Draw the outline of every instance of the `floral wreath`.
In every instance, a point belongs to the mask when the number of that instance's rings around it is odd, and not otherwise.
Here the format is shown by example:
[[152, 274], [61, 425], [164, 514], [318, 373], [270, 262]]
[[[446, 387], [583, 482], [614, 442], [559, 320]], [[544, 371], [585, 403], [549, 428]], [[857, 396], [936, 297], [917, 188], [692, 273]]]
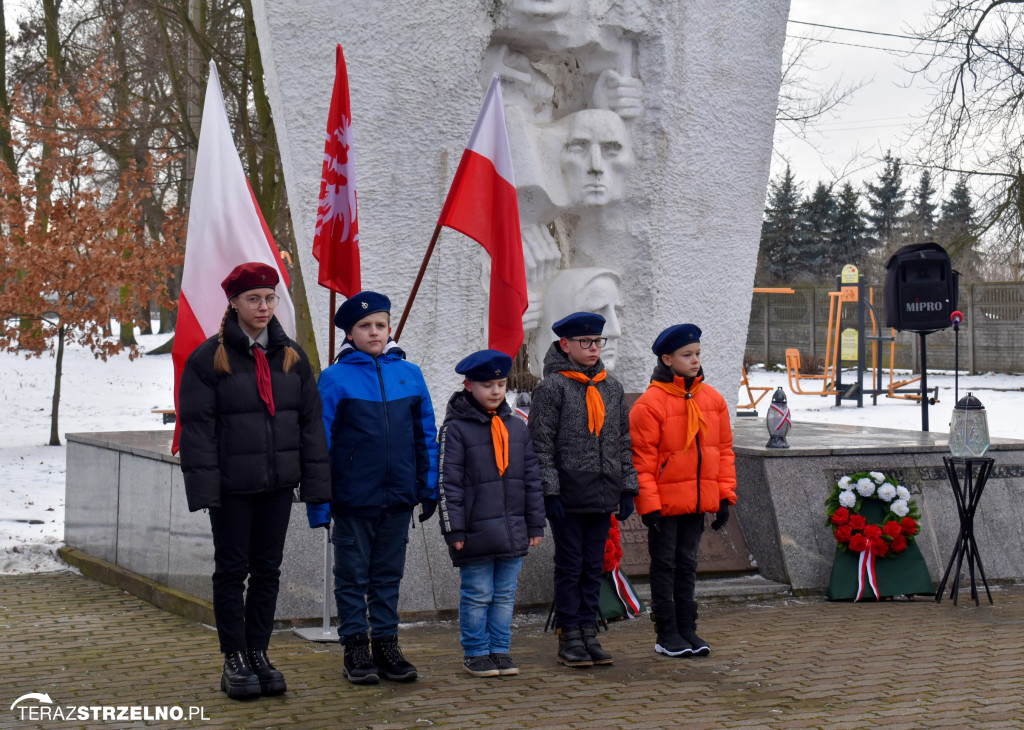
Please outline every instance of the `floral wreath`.
[[[860, 553], [868, 552], [872, 557], [885, 558], [896, 557], [915, 541], [915, 536], [919, 531], [920, 514], [916, 502], [910, 498], [910, 491], [893, 477], [877, 471], [852, 473], [841, 477], [826, 500], [827, 525], [832, 528], [839, 550]], [[881, 524], [868, 524], [860, 512], [865, 499], [874, 499], [885, 503], [888, 509]]]

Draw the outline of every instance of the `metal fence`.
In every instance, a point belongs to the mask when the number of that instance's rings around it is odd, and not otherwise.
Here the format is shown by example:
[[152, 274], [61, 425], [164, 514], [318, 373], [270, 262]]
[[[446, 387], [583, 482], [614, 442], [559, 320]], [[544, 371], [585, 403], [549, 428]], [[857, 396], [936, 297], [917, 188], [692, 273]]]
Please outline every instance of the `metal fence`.
[[[961, 284], [958, 307], [966, 316], [960, 332], [960, 368], [970, 372], [1024, 372], [1024, 282]], [[754, 361], [784, 366], [786, 348], [797, 348], [805, 361], [811, 354], [825, 358], [830, 304], [828, 291], [835, 291], [835, 287], [794, 286], [795, 294], [754, 294], [746, 344], [746, 356]], [[950, 329], [927, 336], [928, 369], [952, 369], [954, 365], [954, 332]], [[896, 333], [894, 355], [896, 368], [919, 370], [919, 337], [915, 332]], [[880, 334], [888, 335], [892, 332], [884, 326], [885, 319], [882, 286], [865, 288], [872, 294]], [[844, 304], [841, 329], [857, 326], [856, 304]], [[879, 347], [883, 365], [888, 367], [890, 358], [890, 345], [884, 344]], [[871, 340], [866, 343], [866, 355], [869, 366], [871, 361]], [[872, 317], [867, 317], [867, 334], [872, 334]]]

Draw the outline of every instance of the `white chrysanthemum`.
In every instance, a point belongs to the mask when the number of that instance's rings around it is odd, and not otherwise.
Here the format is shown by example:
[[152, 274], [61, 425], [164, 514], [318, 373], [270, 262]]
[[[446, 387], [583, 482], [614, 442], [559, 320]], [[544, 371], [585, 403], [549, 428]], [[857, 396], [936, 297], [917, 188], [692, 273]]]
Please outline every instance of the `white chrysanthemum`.
[[870, 477], [878, 484], [880, 484], [885, 481], [885, 475], [880, 472], [873, 471], [869, 473]]
[[896, 496], [897, 490], [891, 483], [884, 483], [879, 487], [877, 496], [884, 501], [889, 502]]
[[890, 510], [900, 518], [905, 517], [909, 511], [909, 507], [907, 501], [903, 499], [898, 499], [890, 504]]
[[896, 494], [898, 499], [908, 501], [910, 500], [910, 492], [906, 487], [902, 485], [898, 485], [896, 488]]
[[841, 506], [851, 509], [856, 505], [856, 495], [850, 490], [842, 490], [839, 495], [838, 500]]
[[838, 486], [844, 490], [853, 489], [853, 484], [851, 478], [848, 476], [842, 476], [838, 481]]
[[856, 489], [859, 494], [864, 497], [871, 497], [875, 491], [875, 484], [870, 478], [861, 478], [856, 484]]

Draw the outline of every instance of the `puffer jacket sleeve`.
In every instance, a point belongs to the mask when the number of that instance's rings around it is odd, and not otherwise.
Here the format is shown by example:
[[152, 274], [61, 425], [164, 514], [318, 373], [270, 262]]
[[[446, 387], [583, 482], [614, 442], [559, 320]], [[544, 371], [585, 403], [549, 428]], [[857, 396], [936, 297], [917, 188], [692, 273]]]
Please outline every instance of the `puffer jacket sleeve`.
[[543, 537], [546, 518], [544, 502], [544, 493], [539, 462], [533, 447], [532, 439], [528, 431], [525, 435], [524, 452], [525, 515], [527, 527], [527, 538]]
[[642, 515], [661, 510], [661, 501], [657, 483], [659, 451], [661, 440], [661, 422], [642, 396], [630, 413], [630, 425], [632, 456], [637, 476], [639, 491], [635, 501], [637, 512]]
[[534, 450], [539, 464], [544, 496], [556, 496], [560, 494], [560, 486], [556, 458], [556, 442], [562, 404], [562, 391], [551, 378], [545, 378], [537, 384], [533, 392], [529, 420], [529, 427], [533, 442]]
[[719, 395], [717, 411], [720, 432], [719, 437], [720, 461], [718, 477], [719, 495], [720, 500], [726, 500], [733, 506], [736, 502], [736, 481], [735, 458], [733, 447], [733, 435], [730, 422], [728, 407], [724, 399]]
[[413, 416], [416, 441], [417, 487], [417, 499], [421, 502], [426, 499], [437, 499], [438, 463], [438, 447], [436, 423], [431, 398], [424, 379], [417, 369], [421, 393], [413, 407]]
[[632, 439], [630, 429], [630, 415], [625, 403], [625, 397], [620, 386], [619, 393], [619, 406], [620, 422], [619, 426], [622, 485], [622, 492], [636, 496], [639, 491], [637, 472], [634, 465], [631, 444]]
[[209, 355], [208, 348], [200, 347], [188, 358], [179, 385], [178, 419], [180, 423], [179, 452], [189, 510], [193, 512], [201, 509], [220, 506], [220, 493], [221, 477], [216, 429], [217, 421], [217, 399], [215, 383], [210, 381], [210, 377], [216, 378], [211, 367], [206, 373], [199, 367], [198, 356]]
[[329, 502], [331, 495], [330, 468], [322, 414], [322, 404], [315, 379], [307, 355], [299, 348], [300, 362], [295, 366], [301, 379], [301, 396], [302, 402], [299, 420], [301, 443], [301, 465], [300, 500], [309, 504], [317, 504]]
[[465, 476], [465, 445], [456, 421], [446, 423], [442, 428], [439, 439], [439, 454], [438, 461], [441, 466], [438, 478], [439, 503], [441, 530], [448, 545], [458, 542], [464, 542], [466, 538], [466, 525], [464, 480]]
[[[321, 414], [329, 464], [332, 428], [343, 392], [337, 377], [337, 366], [331, 366], [321, 373], [317, 385], [321, 406]], [[331, 520], [331, 511], [328, 503], [307, 503], [306, 507], [309, 526], [315, 528], [329, 525]]]

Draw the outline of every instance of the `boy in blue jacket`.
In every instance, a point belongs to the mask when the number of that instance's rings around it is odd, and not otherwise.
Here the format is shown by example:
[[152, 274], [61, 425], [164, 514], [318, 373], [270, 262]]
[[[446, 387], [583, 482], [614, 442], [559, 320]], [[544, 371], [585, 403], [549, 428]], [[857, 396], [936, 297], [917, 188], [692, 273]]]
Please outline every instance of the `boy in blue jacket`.
[[422, 505], [421, 523], [436, 511], [436, 430], [430, 396], [419, 367], [405, 360], [405, 354], [390, 337], [390, 301], [386, 296], [365, 290], [343, 302], [333, 320], [347, 337], [335, 362], [321, 374], [318, 383], [331, 464], [332, 497], [330, 505], [307, 505], [310, 527], [328, 527], [333, 516], [334, 570], [339, 639], [344, 648], [344, 674], [352, 684], [376, 684], [380, 675], [392, 681], [413, 681], [418, 676], [415, 667], [404, 658], [397, 641], [399, 585], [403, 576], [409, 525], [415, 504]]
[[464, 358], [454, 370], [465, 377], [464, 388], [451, 396], [440, 435], [439, 482], [441, 527], [454, 564], [461, 571], [460, 624], [465, 671], [480, 677], [518, 675], [518, 668], [510, 657], [511, 623], [518, 575], [529, 548], [541, 544], [544, 529], [545, 513], [540, 472], [527, 425], [513, 414], [505, 399], [507, 378], [513, 362], [509, 356], [496, 350], [482, 350]]

